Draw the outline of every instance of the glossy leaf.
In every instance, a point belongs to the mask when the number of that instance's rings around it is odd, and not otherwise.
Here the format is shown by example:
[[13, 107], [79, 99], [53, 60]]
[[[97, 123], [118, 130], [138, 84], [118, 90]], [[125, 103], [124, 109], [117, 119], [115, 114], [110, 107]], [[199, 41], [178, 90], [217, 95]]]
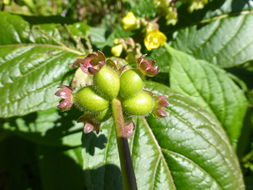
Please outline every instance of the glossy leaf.
[[55, 107], [50, 109], [36, 112], [37, 113], [32, 113], [22, 117], [14, 117], [6, 119], [1, 122], [0, 127], [6, 131], [11, 132], [23, 138], [33, 142], [37, 144], [43, 145], [58, 146], [78, 146], [82, 144], [81, 140], [82, 136], [83, 127], [83, 123], [77, 123], [76, 121], [81, 114], [76, 110], [72, 109], [71, 111], [67, 112], [59, 112]]
[[[244, 189], [244, 186], [238, 162], [227, 137], [219, 123], [210, 114], [194, 103], [188, 98], [173, 92], [167, 87], [153, 82], [149, 82], [146, 87], [154, 92], [155, 95], [165, 95], [169, 97], [170, 106], [166, 109], [168, 117], [160, 119], [156, 119], [151, 116], [146, 119], [141, 117], [134, 120], [135, 124], [135, 130], [133, 135], [130, 139], [130, 147], [133, 163], [138, 185], [138, 189], [143, 190], [178, 189], [182, 190], [199, 189], [208, 189], [212, 190], [223, 189], [227, 190]], [[117, 190], [122, 189], [120, 177], [119, 161], [115, 135], [115, 130], [110, 119], [102, 127], [102, 133], [97, 136], [93, 133], [83, 136], [83, 165], [85, 172], [85, 179], [88, 179], [87, 189], [104, 189]]]
[[[213, 18], [217, 17], [221, 17], [231, 15], [237, 15], [241, 13], [249, 11], [253, 9], [253, 1], [251, 0], [226, 0], [224, 1], [213, 1], [210, 5], [210, 7], [209, 6], [205, 7], [206, 9], [207, 10], [202, 10], [206, 12], [206, 13], [204, 17], [204, 21], [207, 21]], [[210, 8], [211, 6], [212, 8], [211, 10]]]
[[4, 12], [0, 12], [0, 44], [7, 44], [24, 43], [29, 42], [29, 35], [30, 30], [29, 27], [30, 27], [28, 22], [27, 22], [20, 18], [22, 17], [14, 16]]
[[52, 27], [40, 26], [40, 29], [44, 28], [44, 31], [56, 41], [42, 37], [36, 32], [40, 31], [30, 30], [30, 25], [20, 17], [1, 12], [0, 27], [0, 92], [0, 117], [10, 117], [30, 113], [34, 111], [47, 109], [55, 105], [56, 106], [59, 99], [54, 96], [54, 93], [66, 77], [66, 73], [70, 70], [70, 66], [75, 60], [79, 56], [83, 53], [57, 42], [57, 38], [60, 38], [59, 33], [51, 31]]
[[170, 78], [171, 88], [175, 90], [191, 97], [194, 101], [203, 106], [212, 114], [216, 116], [225, 129], [233, 145], [236, 146], [236, 144], [240, 135], [243, 120], [247, 107], [247, 102], [245, 97], [242, 91], [231, 79], [227, 73], [223, 70], [215, 66], [204, 61], [198, 60], [186, 54], [176, 50], [168, 46], [166, 46], [167, 51], [170, 56], [170, 60], [167, 60], [170, 65]]
[[252, 30], [253, 26], [253, 18], [252, 9], [241, 13], [241, 15], [234, 16], [224, 15], [218, 16], [199, 24], [179, 30], [175, 36], [172, 46], [177, 49], [181, 50], [187, 53], [192, 55], [197, 58], [206, 60], [210, 62], [223, 68], [233, 67], [247, 62], [248, 61], [253, 60], [253, 34]]

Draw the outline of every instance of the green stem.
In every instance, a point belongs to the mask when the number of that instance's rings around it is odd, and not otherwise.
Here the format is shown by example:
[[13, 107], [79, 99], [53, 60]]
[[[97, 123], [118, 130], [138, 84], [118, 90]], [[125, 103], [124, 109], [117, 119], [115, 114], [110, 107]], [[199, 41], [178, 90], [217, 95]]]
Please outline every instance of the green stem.
[[129, 148], [128, 141], [124, 134], [124, 130], [123, 129], [125, 125], [124, 122], [124, 118], [123, 116], [121, 102], [117, 99], [113, 99], [112, 102], [112, 108], [114, 121], [115, 125], [117, 140], [118, 149], [120, 161], [122, 178], [123, 186], [124, 190], [137, 190], [137, 185], [132, 163], [131, 156]]

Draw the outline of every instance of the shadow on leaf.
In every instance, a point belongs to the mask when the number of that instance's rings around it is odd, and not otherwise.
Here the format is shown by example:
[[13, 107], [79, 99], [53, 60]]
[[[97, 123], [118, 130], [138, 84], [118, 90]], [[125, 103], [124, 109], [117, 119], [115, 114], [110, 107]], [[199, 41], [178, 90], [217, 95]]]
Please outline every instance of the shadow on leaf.
[[95, 169], [92, 169], [84, 170], [84, 174], [86, 187], [85, 190], [122, 190], [123, 188], [122, 189], [121, 173], [119, 167], [115, 165], [111, 164], [107, 164]]
[[104, 149], [106, 145], [107, 141], [107, 139], [104, 134], [99, 134], [97, 135], [93, 132], [92, 132], [88, 134], [83, 134], [82, 138], [82, 142], [84, 149], [85, 147], [86, 152], [93, 156], [95, 152], [95, 147], [96, 147], [100, 149]]

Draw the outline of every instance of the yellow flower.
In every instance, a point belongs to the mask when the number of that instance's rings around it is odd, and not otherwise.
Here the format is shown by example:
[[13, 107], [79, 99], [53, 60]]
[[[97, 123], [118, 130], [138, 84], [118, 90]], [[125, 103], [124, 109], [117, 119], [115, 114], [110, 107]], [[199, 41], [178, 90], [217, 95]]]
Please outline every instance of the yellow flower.
[[148, 32], [144, 40], [144, 43], [147, 49], [150, 50], [155, 49], [161, 46], [162, 45], [164, 45], [167, 39], [165, 35], [161, 32], [158, 30], [153, 30], [155, 31]]
[[119, 57], [121, 54], [123, 49], [123, 45], [121, 44], [117, 44], [119, 45], [114, 46], [111, 48], [111, 52], [114, 56]]
[[126, 30], [133, 30], [139, 28], [139, 25], [138, 20], [133, 13], [134, 12], [128, 12], [126, 16], [122, 18], [123, 28]]
[[192, 11], [197, 10], [204, 8], [205, 4], [209, 3], [208, 2], [208, 0], [196, 0], [192, 2], [188, 9], [190, 12], [194, 12]]
[[178, 21], [178, 17], [176, 9], [170, 8], [167, 10], [166, 21], [167, 21], [166, 24], [171, 25], [175, 25], [177, 22]]
[[10, 4], [10, 0], [3, 0], [3, 4], [5, 5], [9, 5]]

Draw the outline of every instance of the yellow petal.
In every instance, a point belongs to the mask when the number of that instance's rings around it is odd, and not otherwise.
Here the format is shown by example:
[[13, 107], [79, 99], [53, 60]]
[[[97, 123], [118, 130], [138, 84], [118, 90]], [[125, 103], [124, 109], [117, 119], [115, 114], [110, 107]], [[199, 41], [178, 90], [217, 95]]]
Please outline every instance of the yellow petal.
[[144, 43], [147, 49], [150, 50], [155, 49], [161, 46], [162, 45], [164, 45], [167, 40], [167, 38], [163, 33], [158, 30], [153, 30], [155, 31], [148, 32], [144, 40]]

